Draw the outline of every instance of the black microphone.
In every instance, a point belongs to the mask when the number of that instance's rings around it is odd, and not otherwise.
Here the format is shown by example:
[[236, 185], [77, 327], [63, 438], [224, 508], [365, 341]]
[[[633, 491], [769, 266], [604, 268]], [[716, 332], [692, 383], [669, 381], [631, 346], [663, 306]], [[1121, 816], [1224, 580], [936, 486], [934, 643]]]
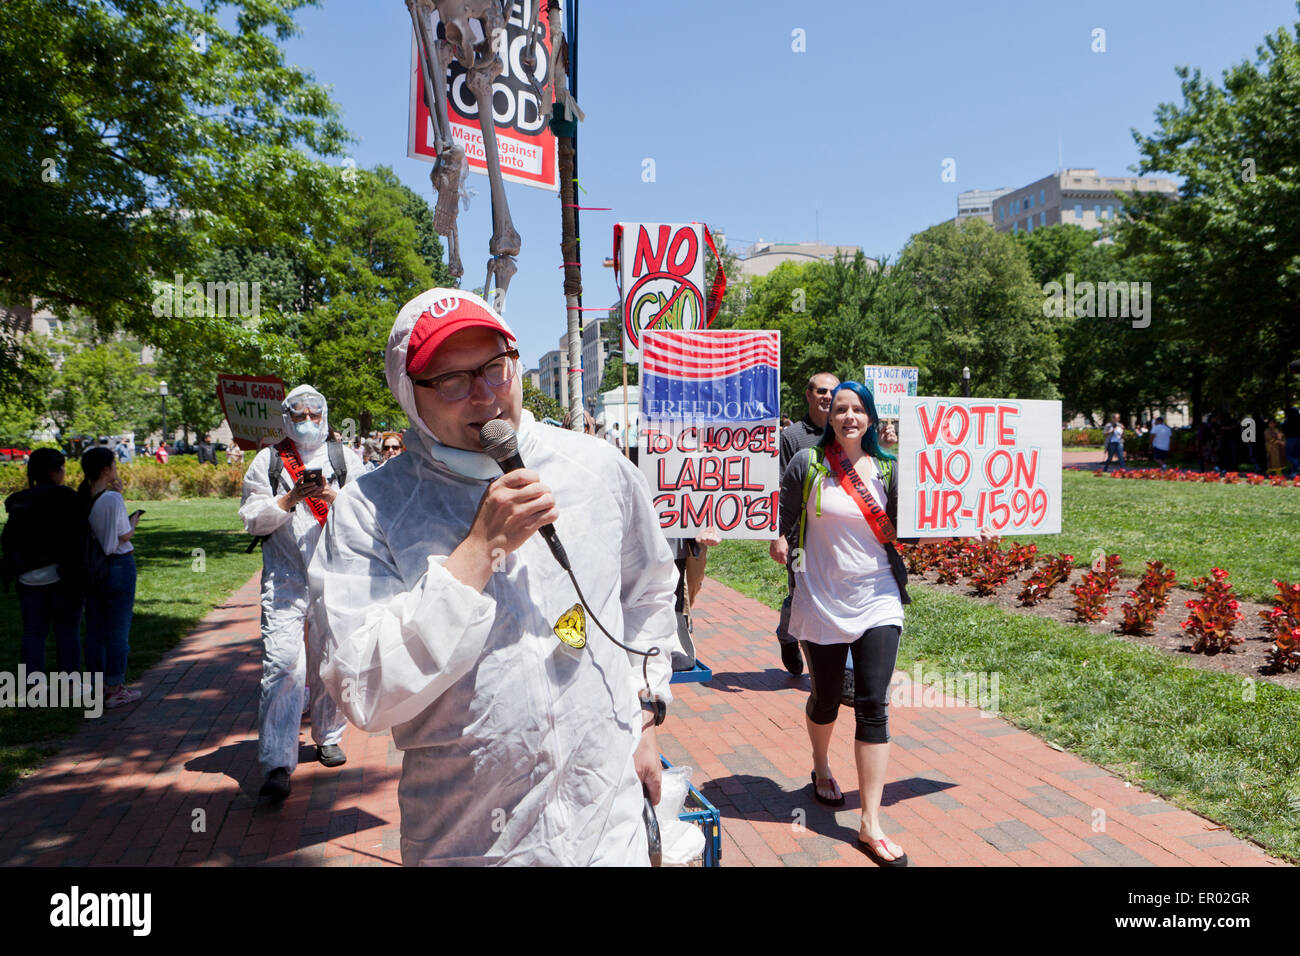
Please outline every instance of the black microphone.
[[[479, 439], [483, 452], [493, 458], [505, 474], [526, 467], [519, 454], [517, 440], [514, 430], [508, 422], [498, 419], [487, 422], [480, 430]], [[569, 561], [553, 525], [549, 523], [539, 529], [555, 558], [566, 571], [571, 571]]]

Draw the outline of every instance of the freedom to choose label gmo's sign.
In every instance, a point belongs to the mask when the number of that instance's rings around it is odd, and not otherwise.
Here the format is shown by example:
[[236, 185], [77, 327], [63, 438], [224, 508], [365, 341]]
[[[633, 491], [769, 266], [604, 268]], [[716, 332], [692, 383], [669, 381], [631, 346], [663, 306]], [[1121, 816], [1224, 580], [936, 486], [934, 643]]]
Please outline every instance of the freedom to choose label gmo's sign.
[[1059, 533], [1061, 524], [1061, 402], [1051, 401], [900, 396], [898, 532], [901, 537], [973, 536], [984, 530], [1001, 535]]

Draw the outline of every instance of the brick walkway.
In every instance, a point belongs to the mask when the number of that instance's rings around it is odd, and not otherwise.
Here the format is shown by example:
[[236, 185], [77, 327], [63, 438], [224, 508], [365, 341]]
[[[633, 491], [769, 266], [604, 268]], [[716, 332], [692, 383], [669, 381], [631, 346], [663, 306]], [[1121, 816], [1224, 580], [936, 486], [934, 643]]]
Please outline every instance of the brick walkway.
[[[278, 810], [259, 802], [254, 728], [260, 667], [256, 578], [252, 580], [142, 679], [143, 702], [85, 723], [58, 756], [0, 800], [0, 864], [81, 865], [295, 864], [361, 866], [399, 863], [396, 791], [401, 759], [387, 733], [369, 734], [349, 726], [343, 742], [350, 762], [333, 771], [316, 764], [307, 733], [291, 795]], [[891, 707], [892, 754], [883, 810], [885, 827], [916, 865], [1265, 865], [1282, 863], [1200, 817], [1175, 808], [996, 718], [959, 706]], [[811, 799], [810, 759], [803, 715], [808, 677], [792, 678], [781, 669], [774, 637], [775, 611], [708, 580], [696, 615], [700, 655], [715, 671], [710, 685], [677, 685], [677, 703], [659, 738], [669, 760], [696, 768], [696, 782], [723, 814], [723, 865], [872, 865], [854, 846], [858, 803], [852, 759], [852, 718], [846, 708], [836, 725], [831, 762], [847, 796], [845, 808], [833, 813]]]

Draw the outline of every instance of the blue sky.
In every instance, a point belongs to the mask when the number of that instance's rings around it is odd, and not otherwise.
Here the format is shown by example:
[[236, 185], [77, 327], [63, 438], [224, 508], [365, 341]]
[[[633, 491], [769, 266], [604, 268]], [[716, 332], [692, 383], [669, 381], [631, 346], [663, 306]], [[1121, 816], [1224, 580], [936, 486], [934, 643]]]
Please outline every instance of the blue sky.
[[[1157, 104], [1182, 101], [1175, 66], [1188, 65], [1217, 80], [1228, 65], [1252, 58], [1265, 35], [1300, 20], [1292, 0], [1139, 0], [1066, 3], [1035, 0], [781, 3], [762, 0], [581, 1], [578, 100], [587, 117], [579, 132], [579, 175], [586, 205], [614, 207], [612, 212], [582, 213], [584, 306], [605, 306], [617, 298], [612, 272], [599, 264], [611, 251], [614, 221], [701, 221], [724, 228], [734, 250], [760, 239], [790, 242], [813, 240], [861, 246], [868, 255], [896, 257], [910, 235], [954, 215], [958, 191], [1023, 185], [1057, 169], [1059, 132], [1063, 164], [1120, 176], [1139, 160], [1130, 129], [1152, 133]], [[302, 35], [288, 42], [286, 58], [329, 86], [356, 141], [349, 154], [361, 166], [389, 165], [405, 183], [433, 201], [427, 163], [406, 158], [410, 21], [402, 0], [327, 0], [298, 14]], [[556, 343], [565, 327], [559, 244], [560, 210], [556, 194], [509, 183], [509, 205], [523, 243], [506, 310], [529, 366]], [[486, 177], [470, 176], [478, 194], [459, 220], [465, 288], [481, 286], [491, 228]], [[942, 162], [955, 158], [957, 182], [941, 182]], [[1091, 51], [1095, 28], [1105, 29], [1106, 52]], [[655, 182], [642, 181], [643, 160], [655, 160]], [[792, 50], [794, 30], [803, 30], [805, 53]]]

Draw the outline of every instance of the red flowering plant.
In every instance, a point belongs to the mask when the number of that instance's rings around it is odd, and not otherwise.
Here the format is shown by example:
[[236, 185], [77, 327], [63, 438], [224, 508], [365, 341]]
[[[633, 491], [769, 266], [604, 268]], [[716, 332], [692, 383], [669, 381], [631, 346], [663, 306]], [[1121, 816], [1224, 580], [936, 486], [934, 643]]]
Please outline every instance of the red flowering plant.
[[949, 539], [939, 545], [934, 564], [936, 575], [936, 583], [945, 584], [957, 584], [964, 568], [964, 557], [961, 550], [961, 541], [954, 539]]
[[1245, 617], [1238, 609], [1239, 605], [1232, 593], [1231, 585], [1227, 583], [1228, 572], [1220, 568], [1212, 568], [1212, 578], [1198, 578], [1191, 581], [1192, 587], [1202, 589], [1203, 597], [1187, 601], [1186, 605], [1192, 613], [1180, 626], [1195, 638], [1191, 651], [1210, 655], [1229, 650], [1233, 645], [1244, 642], [1244, 638], [1231, 634], [1236, 622]]
[[1078, 621], [1095, 622], [1100, 620], [1111, 610], [1103, 604], [1108, 595], [1118, 587], [1118, 574], [1121, 563], [1118, 555], [1112, 554], [1098, 559], [1090, 570], [1084, 573], [1079, 584], [1072, 586], [1071, 591], [1075, 596], [1073, 610]]
[[1007, 551], [1007, 557], [1012, 569], [1012, 573], [1020, 573], [1032, 567], [1038, 555], [1036, 544], [1022, 545], [1012, 545]]
[[983, 596], [995, 594], [998, 588], [1007, 582], [1016, 569], [1013, 565], [1011, 551], [1003, 551], [996, 542], [991, 542], [981, 549], [977, 566], [969, 576], [972, 585], [976, 593]]
[[1273, 584], [1279, 590], [1273, 598], [1274, 607], [1258, 613], [1265, 622], [1265, 629], [1273, 635], [1274, 642], [1269, 649], [1268, 671], [1273, 672], [1300, 669], [1300, 583], [1286, 583], [1274, 580]]
[[1078, 621], [1095, 622], [1101, 620], [1110, 610], [1103, 604], [1109, 592], [1106, 587], [1104, 573], [1099, 573], [1089, 570], [1083, 574], [1079, 584], [1073, 586], [1069, 589], [1075, 596], [1073, 610]]
[[1073, 567], [1073, 556], [1061, 553], [1056, 555], [1044, 557], [1041, 564], [1034, 570], [1020, 592], [1019, 599], [1023, 605], [1033, 605], [1042, 599], [1050, 597], [1055, 586], [1068, 579]]
[[1136, 589], [1127, 592], [1132, 601], [1122, 604], [1123, 621], [1118, 629], [1123, 633], [1133, 635], [1148, 635], [1153, 632], [1156, 619], [1164, 611], [1169, 599], [1169, 594], [1176, 582], [1175, 570], [1165, 568], [1162, 561], [1147, 562], [1146, 571]]

